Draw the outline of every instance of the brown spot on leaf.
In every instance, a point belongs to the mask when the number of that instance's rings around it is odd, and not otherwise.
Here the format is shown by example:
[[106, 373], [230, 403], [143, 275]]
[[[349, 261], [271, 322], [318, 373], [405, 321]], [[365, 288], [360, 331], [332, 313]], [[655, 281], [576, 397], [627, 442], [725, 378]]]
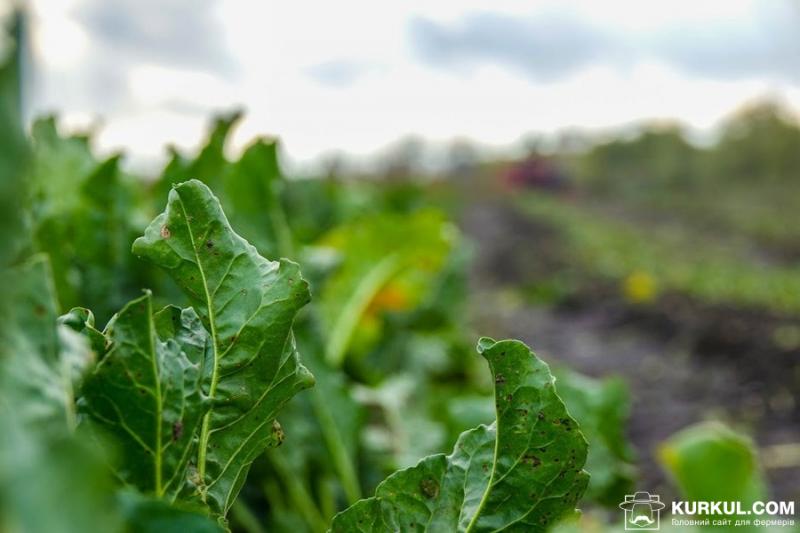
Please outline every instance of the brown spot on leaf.
[[172, 431], [172, 441], [178, 441], [181, 437], [183, 433], [183, 423], [179, 420], [173, 424]]
[[160, 230], [160, 234], [163, 239], [168, 239], [171, 237], [171, 233], [169, 228], [167, 225], [163, 225]]
[[276, 446], [280, 446], [284, 442], [285, 434], [277, 420], [273, 420], [272, 427], [272, 435]]
[[523, 458], [523, 463], [528, 464], [535, 468], [536, 467], [540, 466], [542, 462], [540, 458], [535, 455], [531, 454], [526, 454]]
[[439, 485], [434, 479], [430, 478], [424, 478], [420, 483], [420, 488], [423, 494], [429, 499], [437, 497], [439, 493]]

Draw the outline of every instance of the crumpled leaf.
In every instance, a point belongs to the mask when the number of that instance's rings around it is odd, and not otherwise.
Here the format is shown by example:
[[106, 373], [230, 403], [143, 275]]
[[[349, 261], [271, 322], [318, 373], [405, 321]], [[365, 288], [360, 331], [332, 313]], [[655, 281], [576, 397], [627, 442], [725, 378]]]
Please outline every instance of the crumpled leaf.
[[217, 200], [206, 185], [195, 179], [174, 186], [170, 193], [166, 210], [153, 221], [133, 246], [133, 252], [165, 269], [188, 297], [210, 334], [212, 351], [208, 369], [210, 376], [207, 393], [213, 404], [205, 416], [200, 433], [195, 477], [196, 493], [217, 513], [225, 515], [242, 485], [252, 461], [269, 447], [280, 443], [284, 435], [275, 419], [278, 411], [294, 394], [313, 385], [313, 376], [300, 364], [292, 332], [292, 324], [297, 311], [310, 300], [309, 289], [296, 264], [287, 260], [272, 262], [261, 257], [254, 247], [232, 230]]
[[479, 341], [478, 350], [488, 362], [495, 382], [496, 422], [490, 426], [482, 425], [461, 435], [452, 454], [428, 456], [415, 466], [392, 474], [377, 487], [375, 497], [363, 500], [336, 516], [332, 525], [332, 532], [413, 531], [442, 532], [515, 531], [534, 532], [547, 530], [555, 521], [574, 513], [575, 504], [586, 489], [589, 475], [582, 469], [587, 453], [586, 440], [555, 391], [554, 380], [547, 365], [537, 358], [529, 348], [519, 341], [496, 341], [484, 338]]
[[89, 309], [76, 307], [58, 318], [59, 324], [66, 326], [66, 328], [84, 336], [88, 341], [91, 349], [94, 353], [92, 355], [95, 360], [100, 360], [107, 350], [106, 339], [102, 332], [95, 328], [95, 318], [93, 313]]
[[105, 331], [109, 346], [103, 359], [86, 379], [82, 391], [82, 410], [116, 436], [125, 458], [118, 471], [121, 478], [143, 491], [172, 498], [184, 487], [188, 464], [196, 445], [196, 432], [209, 405], [202, 395], [202, 373], [208, 336], [192, 308], [182, 312], [169, 307], [153, 316], [151, 297], [148, 293], [126, 305], [109, 323]]

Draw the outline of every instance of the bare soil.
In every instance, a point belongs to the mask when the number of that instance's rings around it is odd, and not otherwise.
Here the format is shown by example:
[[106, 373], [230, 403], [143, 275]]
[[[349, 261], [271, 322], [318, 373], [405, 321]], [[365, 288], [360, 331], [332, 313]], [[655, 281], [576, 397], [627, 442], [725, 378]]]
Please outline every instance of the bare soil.
[[[710, 419], [722, 420], [752, 436], [768, 464], [775, 445], [800, 444], [800, 350], [776, 347], [773, 331], [781, 325], [800, 326], [800, 317], [775, 315], [767, 310], [729, 308], [710, 305], [678, 295], [664, 295], [651, 305], [637, 306], [623, 301], [617, 288], [594, 284], [554, 306], [527, 304], [518, 298], [509, 306], [508, 292], [537, 281], [566, 266], [560, 252], [558, 230], [514, 211], [510, 206], [495, 199], [472, 205], [461, 217], [462, 230], [478, 245], [470, 282], [481, 304], [475, 312], [475, 328], [485, 335], [519, 338], [533, 347], [548, 362], [565, 365], [593, 377], [622, 376], [630, 387], [632, 402], [628, 435], [638, 454], [639, 488], [670, 496], [676, 492], [657, 462], [655, 453], [659, 444], [676, 431], [694, 423]], [[800, 463], [765, 469], [772, 497], [782, 499], [800, 499]]]

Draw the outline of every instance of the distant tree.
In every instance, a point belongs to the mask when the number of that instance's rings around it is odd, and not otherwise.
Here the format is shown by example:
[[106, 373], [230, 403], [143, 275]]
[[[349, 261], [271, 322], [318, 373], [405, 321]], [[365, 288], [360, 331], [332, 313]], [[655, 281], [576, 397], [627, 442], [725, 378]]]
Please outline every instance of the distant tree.
[[741, 180], [790, 181], [797, 182], [800, 178], [800, 127], [796, 121], [791, 119], [788, 111], [775, 102], [762, 102], [744, 109], [735, 115], [724, 124], [721, 137], [713, 151], [711, 162], [713, 171], [725, 179]]
[[446, 156], [448, 173], [454, 176], [466, 174], [470, 173], [478, 163], [479, 159], [479, 150], [473, 143], [465, 139], [456, 139], [449, 145]]
[[585, 154], [579, 166], [579, 170], [583, 178], [597, 189], [606, 190], [630, 190], [690, 186], [696, 177], [696, 168], [698, 160], [698, 150], [686, 141], [683, 130], [676, 126], [662, 127], [647, 128], [631, 140], [619, 139], [597, 145]]
[[423, 168], [423, 162], [426, 148], [424, 140], [416, 136], [407, 136], [397, 142], [387, 150], [386, 154], [383, 159], [385, 162], [384, 169], [384, 173], [387, 178], [391, 180], [403, 180], [413, 176], [421, 172]]

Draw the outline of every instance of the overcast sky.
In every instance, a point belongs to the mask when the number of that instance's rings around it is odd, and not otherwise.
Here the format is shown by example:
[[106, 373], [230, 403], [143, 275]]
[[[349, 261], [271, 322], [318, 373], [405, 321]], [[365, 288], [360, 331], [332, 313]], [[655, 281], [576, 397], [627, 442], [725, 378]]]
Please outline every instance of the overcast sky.
[[638, 0], [597, 2], [437, 1], [410, 0], [390, 2], [340, 0], [336, 2], [224, 0], [34, 0], [31, 33], [34, 64], [29, 106], [32, 115], [57, 110], [68, 126], [98, 125], [98, 145], [103, 151], [123, 147], [140, 159], [160, 157], [167, 142], [190, 148], [198, 143], [211, 112], [241, 106], [248, 112], [234, 139], [239, 146], [258, 134], [278, 135], [294, 162], [310, 162], [334, 149], [365, 157], [404, 135], [416, 134], [439, 143], [459, 136], [494, 146], [512, 145], [528, 132], [556, 133], [568, 128], [603, 129], [646, 119], [677, 119], [705, 131], [744, 102], [773, 95], [800, 109], [800, 3], [791, 0], [753, 1], [739, 0], [642, 2]]

